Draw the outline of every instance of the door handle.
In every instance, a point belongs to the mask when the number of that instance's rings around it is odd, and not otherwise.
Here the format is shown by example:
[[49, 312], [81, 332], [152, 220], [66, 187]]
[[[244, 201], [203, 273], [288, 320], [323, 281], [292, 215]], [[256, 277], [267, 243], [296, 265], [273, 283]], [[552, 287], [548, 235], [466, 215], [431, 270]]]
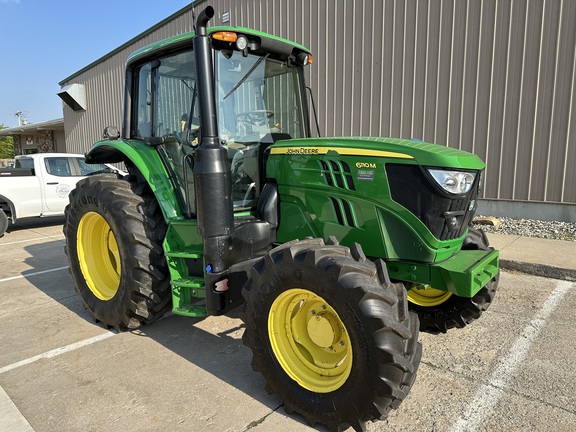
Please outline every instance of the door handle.
[[60, 183], [57, 182], [48, 182], [47, 185], [56, 185]]

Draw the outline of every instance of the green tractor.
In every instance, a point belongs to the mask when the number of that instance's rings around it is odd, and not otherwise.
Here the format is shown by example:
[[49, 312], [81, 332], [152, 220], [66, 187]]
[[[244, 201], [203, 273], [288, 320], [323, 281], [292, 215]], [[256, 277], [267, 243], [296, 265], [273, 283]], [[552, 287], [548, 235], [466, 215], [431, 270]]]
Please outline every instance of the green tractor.
[[313, 60], [310, 51], [297, 43], [243, 27], [206, 27], [215, 10], [208, 6], [196, 19], [195, 32], [175, 36], [136, 51], [127, 60], [122, 130], [109, 127], [86, 155], [87, 163], [124, 163], [129, 174], [124, 177], [111, 174], [92, 175], [79, 183], [70, 195], [64, 230], [71, 275], [85, 305], [97, 321], [121, 331], [152, 322], [168, 311], [191, 318], [225, 314], [240, 305], [246, 328], [242, 341], [253, 351], [252, 366], [264, 375], [269, 391], [280, 396], [288, 413], [299, 412], [310, 424], [323, 423], [333, 430], [364, 430], [367, 421], [384, 418], [403, 401], [413, 384], [421, 357], [419, 330], [441, 331], [466, 325], [480, 316], [493, 300], [498, 280], [498, 252], [489, 247], [484, 233], [470, 228], [485, 164], [473, 154], [413, 140], [382, 138], [312, 138], [303, 69]]

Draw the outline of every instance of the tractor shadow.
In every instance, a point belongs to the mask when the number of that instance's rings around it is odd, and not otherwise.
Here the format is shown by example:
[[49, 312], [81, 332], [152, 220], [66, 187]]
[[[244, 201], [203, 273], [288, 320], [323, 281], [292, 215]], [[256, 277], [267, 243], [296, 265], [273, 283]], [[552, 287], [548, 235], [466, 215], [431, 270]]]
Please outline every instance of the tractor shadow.
[[[287, 414], [284, 410], [282, 402], [277, 396], [268, 394], [265, 389], [266, 385], [264, 377], [258, 372], [253, 371], [251, 365], [252, 354], [250, 349], [243, 345], [242, 338], [245, 326], [240, 317], [239, 308], [223, 316], [200, 318], [190, 318], [174, 315], [169, 313], [159, 320], [151, 324], [145, 325], [131, 333], [140, 337], [147, 337], [240, 391], [277, 413], [307, 426], [305, 419], [298, 414]], [[330, 431], [324, 425], [318, 424], [312, 429], [322, 432]]]
[[[251, 368], [252, 351], [243, 345], [242, 336], [245, 327], [239, 316], [239, 310], [237, 309], [224, 316], [201, 318], [189, 318], [168, 313], [160, 319], [130, 332], [133, 337], [148, 338], [194, 365], [245, 394], [273, 411], [285, 416], [303, 425], [307, 425], [305, 419], [297, 414], [287, 414], [280, 399], [274, 395], [268, 395], [265, 389], [266, 384], [262, 375]], [[95, 323], [90, 313], [84, 309], [81, 297], [75, 292], [72, 279], [67, 270], [68, 263], [64, 250], [64, 239], [24, 246], [28, 256], [24, 261], [31, 268], [21, 274], [37, 289], [71, 311], [81, 319], [92, 325], [103, 327], [101, 323]], [[329, 432], [325, 426], [318, 424], [312, 430]]]
[[63, 238], [62, 239], [30, 244], [23, 248], [28, 255], [23, 261], [30, 268], [20, 274], [31, 284], [41, 292], [55, 301], [62, 305], [81, 318], [89, 322], [95, 323], [89, 312], [85, 310], [82, 300], [79, 295], [75, 292], [73, 282], [68, 270], [68, 261], [64, 251], [65, 242]]

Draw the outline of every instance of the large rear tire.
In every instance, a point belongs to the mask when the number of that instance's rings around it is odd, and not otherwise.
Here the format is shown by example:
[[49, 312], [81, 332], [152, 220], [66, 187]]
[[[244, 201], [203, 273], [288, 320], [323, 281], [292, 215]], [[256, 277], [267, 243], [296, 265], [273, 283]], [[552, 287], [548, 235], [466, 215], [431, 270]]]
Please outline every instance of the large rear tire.
[[[460, 297], [449, 292], [429, 288], [424, 290], [413, 288], [408, 291], [408, 298], [411, 310], [417, 313], [420, 319], [420, 330], [439, 331], [445, 333], [452, 328], [462, 328], [479, 318], [490, 306], [495, 296], [499, 280], [499, 272], [493, 279], [476, 293], [472, 298]], [[462, 250], [491, 250], [486, 234], [482, 230], [471, 228], [464, 240]]]
[[321, 239], [290, 242], [274, 249], [254, 266], [243, 292], [246, 302], [246, 330], [242, 341], [253, 351], [252, 367], [263, 374], [267, 382], [267, 390], [282, 398], [287, 413], [296, 412], [302, 414], [309, 424], [323, 423], [335, 432], [352, 426], [357, 431], [364, 431], [365, 422], [383, 418], [405, 398], [414, 381], [421, 356], [421, 346], [418, 342], [418, 317], [408, 311], [404, 285], [389, 283], [384, 262], [371, 263], [357, 245], [351, 249], [337, 245], [335, 241], [325, 245]]
[[65, 211], [64, 233], [66, 238], [65, 250], [70, 263], [70, 273], [74, 281], [76, 290], [81, 296], [85, 306], [97, 321], [121, 331], [139, 327], [141, 323], [148, 323], [162, 316], [171, 306], [171, 294], [166, 261], [163, 254], [162, 244], [167, 228], [157, 202], [145, 181], [138, 175], [130, 175], [127, 179], [111, 174], [101, 174], [88, 177], [80, 181], [70, 195], [70, 202]]

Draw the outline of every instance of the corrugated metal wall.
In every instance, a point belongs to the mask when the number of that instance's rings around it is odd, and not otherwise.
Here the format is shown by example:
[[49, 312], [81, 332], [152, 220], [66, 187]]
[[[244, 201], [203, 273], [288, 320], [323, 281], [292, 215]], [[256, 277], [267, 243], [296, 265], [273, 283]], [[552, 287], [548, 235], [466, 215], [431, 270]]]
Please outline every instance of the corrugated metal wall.
[[[251, 27], [294, 40], [312, 48], [315, 63], [308, 70], [308, 81], [313, 89], [323, 135], [363, 135], [417, 138], [474, 152], [488, 163], [483, 198], [556, 203], [576, 203], [576, 132], [574, 86], [576, 67], [576, 2], [569, 0], [377, 0], [214, 0], [209, 2], [218, 13], [212, 24], [221, 24], [221, 12], [230, 11], [230, 24]], [[84, 114], [65, 109], [66, 134], [71, 149], [85, 151], [89, 144], [81, 137], [97, 138], [103, 125], [120, 123], [120, 105], [123, 65], [128, 53], [148, 42], [191, 29], [190, 14], [186, 13], [161, 26], [143, 39], [72, 80], [86, 84], [90, 108]], [[198, 11], [208, 3], [196, 1]]]
[[121, 128], [122, 118], [122, 107], [125, 64], [127, 58], [133, 51], [156, 41], [192, 30], [192, 20], [191, 13], [186, 14], [175, 14], [169, 21], [157, 26], [148, 34], [141, 38], [136, 38], [120, 48], [111, 55], [75, 74], [59, 83], [62, 87], [74, 83], [85, 83], [87, 104], [88, 106], [86, 111], [75, 112], [64, 103], [63, 106], [67, 151], [78, 153], [84, 153], [89, 149], [93, 142], [101, 138], [104, 127], [112, 125]]

